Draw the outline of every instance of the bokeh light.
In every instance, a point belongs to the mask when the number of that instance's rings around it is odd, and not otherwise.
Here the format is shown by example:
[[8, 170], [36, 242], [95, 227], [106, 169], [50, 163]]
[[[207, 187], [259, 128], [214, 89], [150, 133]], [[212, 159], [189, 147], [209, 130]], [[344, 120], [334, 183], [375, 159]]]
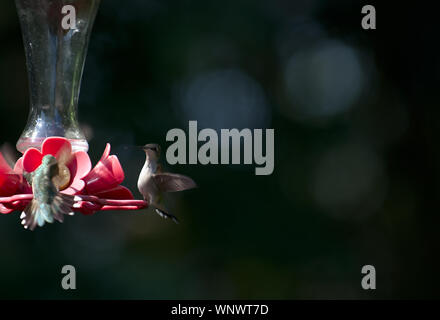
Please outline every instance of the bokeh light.
[[337, 40], [325, 40], [320, 42], [311, 48], [307, 48], [295, 53], [289, 60], [285, 69], [285, 80], [286, 90], [291, 103], [289, 112], [295, 117], [301, 118], [326, 117], [335, 115], [344, 112], [353, 106], [360, 94], [366, 80], [362, 68], [361, 61], [358, 56], [355, 49]]
[[200, 127], [217, 129], [226, 128], [265, 128], [269, 126], [270, 122], [270, 110], [266, 103], [266, 99], [263, 91], [260, 85], [253, 79], [241, 71], [234, 69], [228, 70], [220, 70], [201, 74], [183, 85], [180, 90], [181, 96], [181, 102], [180, 106], [182, 114], [178, 114], [182, 121], [197, 120]]

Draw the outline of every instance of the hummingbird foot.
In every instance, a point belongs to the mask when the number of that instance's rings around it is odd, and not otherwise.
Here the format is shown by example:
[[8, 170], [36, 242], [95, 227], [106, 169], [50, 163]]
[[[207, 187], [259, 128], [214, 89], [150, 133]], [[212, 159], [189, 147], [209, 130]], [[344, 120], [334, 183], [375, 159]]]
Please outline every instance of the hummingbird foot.
[[179, 224], [179, 220], [173, 215], [166, 212], [165, 211], [158, 208], [155, 208], [156, 213], [160, 216], [165, 219], [169, 219], [173, 220], [176, 224]]

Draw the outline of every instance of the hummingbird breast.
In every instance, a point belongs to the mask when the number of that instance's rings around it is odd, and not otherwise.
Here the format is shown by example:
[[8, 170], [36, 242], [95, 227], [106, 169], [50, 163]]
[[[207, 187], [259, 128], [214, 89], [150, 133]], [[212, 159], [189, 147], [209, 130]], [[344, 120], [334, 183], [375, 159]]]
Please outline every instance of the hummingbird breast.
[[143, 195], [144, 199], [152, 203], [158, 191], [153, 178], [154, 173], [156, 168], [148, 161], [147, 160], [145, 164], [143, 167], [138, 180], [138, 186], [139, 192]]

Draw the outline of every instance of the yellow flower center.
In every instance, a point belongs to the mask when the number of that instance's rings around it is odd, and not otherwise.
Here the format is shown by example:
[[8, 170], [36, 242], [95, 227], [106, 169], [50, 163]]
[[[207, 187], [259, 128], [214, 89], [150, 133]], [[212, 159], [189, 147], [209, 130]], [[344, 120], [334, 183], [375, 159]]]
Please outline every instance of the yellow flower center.
[[66, 165], [62, 164], [58, 164], [59, 168], [59, 172], [57, 176], [54, 177], [52, 181], [55, 185], [60, 191], [65, 189], [69, 186], [70, 178], [71, 180], [71, 175], [69, 170]]

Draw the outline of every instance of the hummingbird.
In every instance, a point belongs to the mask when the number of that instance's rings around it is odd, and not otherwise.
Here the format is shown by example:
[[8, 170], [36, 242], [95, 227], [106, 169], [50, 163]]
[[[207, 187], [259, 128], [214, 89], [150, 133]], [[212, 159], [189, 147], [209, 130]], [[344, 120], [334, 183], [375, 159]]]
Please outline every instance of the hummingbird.
[[26, 179], [32, 187], [33, 191], [33, 199], [21, 214], [22, 223], [25, 229], [33, 230], [37, 225], [41, 227], [46, 223], [51, 223], [55, 220], [63, 223], [64, 215], [73, 215], [72, 208], [74, 201], [74, 197], [70, 195], [60, 193], [57, 181], [60, 179], [59, 174], [60, 173], [58, 161], [53, 155], [45, 155], [42, 160], [42, 164], [37, 169], [31, 173], [24, 173]]
[[165, 208], [161, 204], [162, 197], [163, 193], [172, 192], [176, 192], [191, 189], [197, 187], [196, 183], [189, 177], [183, 175], [165, 172], [162, 172], [161, 166], [158, 162], [160, 155], [160, 146], [157, 144], [146, 144], [141, 148], [144, 150], [146, 157], [145, 163], [140, 173], [137, 185], [140, 193], [142, 194], [144, 199], [152, 206], [158, 215], [165, 219], [171, 219], [176, 223], [178, 223], [178, 219], [173, 215], [167, 212]]

